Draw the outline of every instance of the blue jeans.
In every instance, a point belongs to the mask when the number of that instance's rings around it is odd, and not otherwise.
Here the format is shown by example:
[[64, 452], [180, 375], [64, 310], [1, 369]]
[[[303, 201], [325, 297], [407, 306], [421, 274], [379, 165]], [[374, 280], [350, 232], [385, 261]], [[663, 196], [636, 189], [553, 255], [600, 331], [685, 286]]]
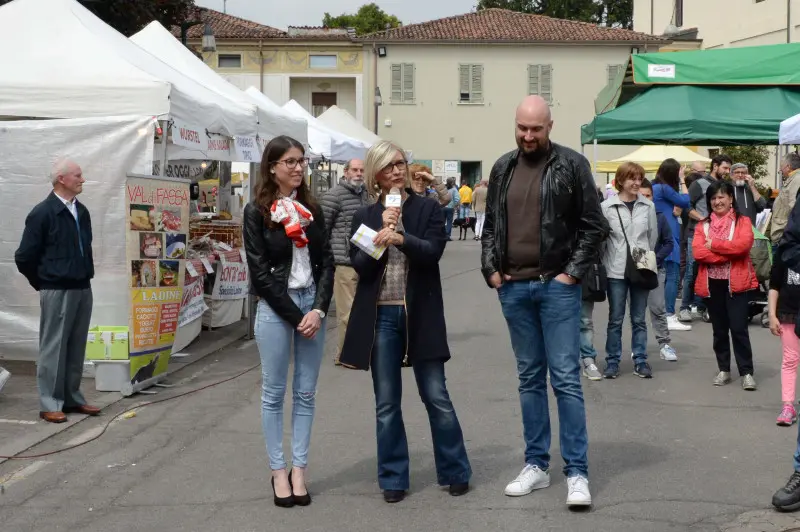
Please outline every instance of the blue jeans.
[[508, 327], [517, 365], [524, 437], [526, 442], [525, 463], [549, 470], [551, 431], [546, 383], [547, 369], [558, 406], [560, 448], [565, 464], [564, 471], [567, 476], [580, 475], [588, 477], [588, 440], [584, 402], [580, 374], [580, 343], [579, 339], [581, 299], [581, 285], [567, 285], [553, 280], [506, 282], [497, 291]]
[[460, 208], [459, 209], [459, 218], [466, 218], [470, 216], [470, 210], [471, 212], [470, 205], [468, 204], [461, 204]]
[[[409, 490], [409, 459], [407, 438], [401, 410], [402, 388], [402, 363], [406, 350], [406, 316], [404, 307], [397, 305], [379, 305], [378, 309], [371, 368], [376, 405], [376, 421], [379, 487], [383, 490]], [[445, 382], [444, 361], [440, 360], [414, 362], [412, 366], [419, 393], [428, 415], [431, 431], [438, 484], [443, 485], [469, 483], [472, 473], [465, 446], [462, 430], [447, 390]]]
[[[293, 406], [292, 415], [292, 464], [298, 467], [306, 467], [315, 405], [316, 388], [324, 349], [325, 319], [314, 339], [307, 339], [286, 321], [279, 317], [264, 300], [260, 300], [256, 311], [255, 335], [260, 355], [262, 368], [262, 424], [271, 470], [278, 470], [286, 468], [283, 450], [283, 405], [293, 344], [294, 358], [294, 373], [292, 385]], [[287, 291], [304, 314], [311, 311], [315, 296], [315, 286], [304, 289]]]
[[649, 291], [633, 287], [626, 279], [612, 279], [608, 278], [609, 319], [607, 328], [606, 351], [606, 363], [620, 363], [622, 352], [622, 329], [628, 296], [630, 296], [630, 313], [632, 333], [632, 347], [634, 363], [646, 362], [647, 358], [646, 348], [647, 344], [647, 336], [646, 313], [648, 301]]
[[794, 470], [800, 472], [800, 424], [798, 424], [798, 428], [797, 447], [793, 457], [794, 461]]
[[671, 316], [675, 314], [675, 305], [677, 297], [680, 279], [680, 264], [668, 260], [664, 262], [664, 268], [666, 272], [666, 278], [664, 287], [665, 297], [665, 307], [667, 315]]
[[594, 301], [589, 300], [587, 301], [582, 301], [581, 307], [580, 328], [580, 355], [582, 359], [589, 358], [595, 360], [598, 355], [593, 345], [593, 321], [592, 317], [594, 308]]
[[691, 305], [696, 305], [699, 311], [705, 310], [705, 305], [702, 299], [697, 296], [694, 291], [694, 267], [695, 263], [693, 255], [692, 246], [694, 234], [692, 230], [687, 238], [687, 243], [686, 262], [684, 278], [681, 310], [689, 310]]
[[452, 228], [453, 226], [454, 208], [450, 207], [444, 207], [443, 210], [445, 216], [446, 226], [446, 231], [448, 238], [451, 236]]

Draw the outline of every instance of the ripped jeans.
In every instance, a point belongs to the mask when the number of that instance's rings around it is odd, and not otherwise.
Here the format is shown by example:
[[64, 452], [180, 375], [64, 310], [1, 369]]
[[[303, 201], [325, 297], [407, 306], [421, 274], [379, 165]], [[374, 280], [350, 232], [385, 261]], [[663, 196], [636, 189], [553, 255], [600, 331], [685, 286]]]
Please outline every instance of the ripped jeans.
[[[317, 382], [324, 351], [325, 320], [313, 341], [305, 338], [288, 323], [277, 315], [264, 300], [260, 300], [257, 308], [255, 328], [255, 335], [262, 364], [262, 423], [271, 470], [285, 469], [287, 465], [283, 454], [283, 409], [291, 356], [294, 352], [294, 374], [292, 384], [293, 407], [292, 412], [292, 464], [297, 467], [306, 467], [314, 413]], [[315, 296], [315, 286], [287, 292], [304, 314], [311, 311]]]

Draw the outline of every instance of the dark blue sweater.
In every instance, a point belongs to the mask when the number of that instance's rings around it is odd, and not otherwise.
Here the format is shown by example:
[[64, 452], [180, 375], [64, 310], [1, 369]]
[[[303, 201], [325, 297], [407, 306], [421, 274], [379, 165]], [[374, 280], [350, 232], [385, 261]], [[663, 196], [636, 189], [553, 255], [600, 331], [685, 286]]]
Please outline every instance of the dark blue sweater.
[[657, 212], [658, 237], [655, 249], [657, 264], [659, 268], [663, 267], [665, 261], [673, 250], [674, 244], [673, 234], [668, 221], [663, 213]]

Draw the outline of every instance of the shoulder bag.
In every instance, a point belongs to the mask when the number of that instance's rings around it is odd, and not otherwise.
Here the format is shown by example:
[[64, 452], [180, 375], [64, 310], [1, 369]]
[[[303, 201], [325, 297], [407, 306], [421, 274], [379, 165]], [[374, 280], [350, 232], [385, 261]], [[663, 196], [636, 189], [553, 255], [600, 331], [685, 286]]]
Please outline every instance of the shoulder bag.
[[626, 242], [627, 254], [625, 271], [624, 275], [631, 285], [637, 288], [645, 290], [652, 290], [657, 288], [659, 284], [657, 272], [653, 269], [655, 266], [655, 253], [648, 250], [636, 250], [643, 252], [638, 261], [634, 259], [631, 247], [627, 237], [620, 213], [617, 207], [617, 214], [619, 219], [622, 232]]

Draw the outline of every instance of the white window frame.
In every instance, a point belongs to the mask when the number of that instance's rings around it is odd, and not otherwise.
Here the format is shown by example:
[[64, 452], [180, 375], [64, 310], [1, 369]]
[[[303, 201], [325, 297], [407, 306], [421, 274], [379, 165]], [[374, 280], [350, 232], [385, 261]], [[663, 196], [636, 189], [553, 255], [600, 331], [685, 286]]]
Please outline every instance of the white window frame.
[[541, 96], [549, 105], [553, 105], [553, 68], [551, 64], [532, 64], [528, 66], [528, 94]]
[[[334, 70], [338, 68], [338, 55], [334, 54], [309, 54], [309, 68], [316, 70]], [[333, 59], [333, 64], [320, 64], [314, 65], [314, 58], [325, 58], [325, 60]]]
[[[464, 63], [459, 65], [459, 96], [458, 103], [462, 105], [479, 104], [484, 104], [484, 68], [483, 64]], [[462, 98], [466, 93], [467, 99]]]
[[[242, 54], [238, 53], [219, 53], [217, 56], [217, 64], [218, 68], [225, 69], [241, 69], [243, 66], [243, 59]], [[238, 66], [222, 66], [221, 62], [223, 58], [228, 59], [238, 58], [239, 63]]]
[[413, 63], [392, 63], [390, 69], [390, 84], [391, 88], [390, 103], [409, 105], [415, 104], [415, 86], [416, 82], [415, 75], [415, 67]]

